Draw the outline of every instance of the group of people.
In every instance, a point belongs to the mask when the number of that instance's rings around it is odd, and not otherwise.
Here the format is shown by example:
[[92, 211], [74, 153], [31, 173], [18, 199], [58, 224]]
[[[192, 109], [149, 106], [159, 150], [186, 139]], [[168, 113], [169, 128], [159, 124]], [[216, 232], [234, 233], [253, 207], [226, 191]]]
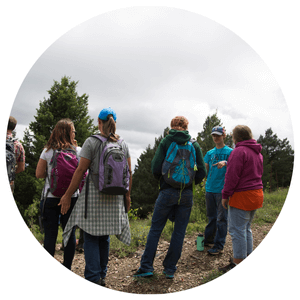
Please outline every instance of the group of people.
[[[200, 184], [206, 177], [206, 205], [208, 221], [204, 234], [204, 246], [212, 246], [208, 251], [209, 256], [221, 254], [226, 241], [227, 229], [232, 238], [233, 258], [228, 265], [219, 269], [224, 272], [233, 268], [249, 255], [253, 249], [251, 222], [256, 210], [263, 205], [263, 187], [261, 178], [263, 171], [262, 147], [253, 138], [250, 127], [239, 125], [233, 129], [232, 134], [235, 150], [225, 145], [226, 132], [222, 126], [213, 127], [211, 134], [215, 147], [204, 156], [198, 143], [191, 139], [188, 129], [189, 122], [184, 116], [177, 116], [171, 120], [169, 133], [160, 143], [151, 164], [152, 173], [159, 181], [160, 191], [155, 203], [151, 225], [139, 268], [133, 277], [152, 277], [154, 270], [153, 264], [159, 239], [168, 219], [172, 216], [174, 227], [168, 251], [163, 262], [165, 277], [173, 279], [182, 250], [183, 243], [193, 204], [193, 185], [176, 188], [167, 183], [162, 174], [162, 168], [168, 149], [173, 142], [182, 145], [191, 141], [195, 152], [195, 171], [194, 184]], [[75, 230], [78, 226], [84, 233], [85, 279], [105, 287], [105, 282], [109, 253], [110, 235], [114, 235], [128, 246], [131, 241], [130, 229], [127, 213], [130, 208], [131, 200], [130, 196], [132, 183], [131, 160], [127, 143], [116, 134], [116, 112], [110, 108], [104, 108], [98, 116], [99, 134], [114, 143], [120, 141], [126, 157], [130, 174], [128, 192], [124, 195], [108, 195], [100, 192], [98, 188], [99, 174], [98, 168], [100, 155], [100, 141], [89, 136], [80, 149], [75, 138], [76, 130], [72, 121], [68, 119], [62, 119], [56, 125], [40, 157], [36, 170], [36, 178], [45, 178], [45, 186], [41, 203], [45, 236], [44, 247], [50, 254], [54, 256], [59, 223], [63, 226], [64, 258], [63, 265], [71, 270], [76, 244]], [[79, 159], [78, 165], [70, 183], [62, 197], [55, 196], [48, 191], [51, 159], [54, 150], [73, 148], [77, 151]], [[78, 188], [87, 171], [89, 175], [80, 194]], [[24, 162], [19, 154], [17, 161]], [[88, 206], [85, 200], [88, 194]], [[10, 131], [12, 127], [9, 122]]]

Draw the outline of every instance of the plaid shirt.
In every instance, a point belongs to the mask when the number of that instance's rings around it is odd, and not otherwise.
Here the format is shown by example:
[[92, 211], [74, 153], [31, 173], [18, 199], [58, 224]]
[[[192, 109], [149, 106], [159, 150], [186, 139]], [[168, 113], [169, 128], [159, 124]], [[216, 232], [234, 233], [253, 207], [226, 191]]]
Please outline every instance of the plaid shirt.
[[115, 235], [119, 240], [129, 246], [131, 241], [131, 236], [128, 218], [127, 214], [125, 212], [123, 196], [109, 195], [102, 194], [99, 190], [96, 189], [92, 181], [90, 179], [87, 210], [87, 219], [84, 218], [85, 210], [85, 193], [86, 187], [85, 185], [74, 207], [64, 231], [63, 235], [64, 245], [66, 246], [70, 237], [72, 229], [76, 225], [84, 231], [94, 236]]
[[[22, 144], [17, 140], [15, 140], [14, 143], [14, 150], [16, 158], [16, 162], [25, 162], [25, 152]], [[10, 138], [14, 139], [12, 133], [7, 133], [6, 140]]]
[[[107, 195], [100, 192], [94, 185], [92, 178], [89, 179], [89, 189], [87, 211], [87, 219], [84, 218], [85, 210], [85, 196], [86, 184], [84, 187], [74, 207], [64, 231], [63, 236], [65, 246], [69, 239], [73, 227], [77, 225], [80, 228], [91, 235], [97, 236], [110, 235], [115, 235], [119, 240], [130, 246], [131, 238], [129, 223], [127, 214], [125, 212], [124, 201], [123, 196]], [[89, 137], [85, 142], [81, 150], [80, 157], [84, 157], [87, 159], [91, 160], [90, 175], [94, 173], [91, 167], [99, 164], [99, 151], [97, 151], [100, 142], [97, 139]], [[127, 156], [129, 157], [128, 147], [124, 141], [124, 146], [127, 150]]]

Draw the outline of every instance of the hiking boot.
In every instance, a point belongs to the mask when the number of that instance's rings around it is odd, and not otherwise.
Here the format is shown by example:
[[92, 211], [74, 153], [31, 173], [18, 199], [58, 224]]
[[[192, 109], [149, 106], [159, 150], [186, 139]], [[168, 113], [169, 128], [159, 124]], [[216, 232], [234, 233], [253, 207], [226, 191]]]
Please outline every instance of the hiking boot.
[[174, 278], [174, 274], [167, 274], [164, 270], [163, 273], [167, 279], [173, 279]]
[[214, 248], [212, 248], [207, 251], [208, 253], [208, 254], [212, 255], [216, 255], [221, 254], [224, 252], [223, 249], [221, 249], [213, 247]]
[[219, 268], [218, 269], [219, 271], [225, 273], [229, 271], [235, 267], [236, 265], [231, 258], [229, 261], [230, 263], [226, 266]]
[[140, 269], [138, 269], [138, 271], [132, 276], [136, 278], [139, 277], [149, 277], [153, 276], [153, 272], [144, 272]]

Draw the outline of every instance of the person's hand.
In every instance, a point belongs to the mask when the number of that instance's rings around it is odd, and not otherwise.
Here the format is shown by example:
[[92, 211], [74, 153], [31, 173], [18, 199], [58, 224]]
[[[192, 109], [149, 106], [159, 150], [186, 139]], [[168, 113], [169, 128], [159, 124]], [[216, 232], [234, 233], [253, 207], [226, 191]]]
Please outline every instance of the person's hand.
[[222, 199], [222, 205], [226, 210], [228, 207], [229, 199]]
[[68, 212], [69, 209], [71, 204], [71, 197], [69, 197], [65, 195], [61, 198], [61, 199], [58, 205], [59, 206], [61, 206], [61, 214], [64, 215]]
[[220, 169], [226, 166], [226, 161], [221, 161], [217, 163], [212, 165], [213, 166], [217, 166], [218, 168], [219, 169]]

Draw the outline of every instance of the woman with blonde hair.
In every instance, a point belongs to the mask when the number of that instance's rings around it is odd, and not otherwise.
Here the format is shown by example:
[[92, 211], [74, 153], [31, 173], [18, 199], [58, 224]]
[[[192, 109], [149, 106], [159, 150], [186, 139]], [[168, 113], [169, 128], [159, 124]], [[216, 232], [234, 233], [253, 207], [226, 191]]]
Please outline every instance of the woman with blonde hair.
[[[53, 257], [55, 253], [55, 248], [58, 232], [59, 223], [61, 223], [63, 229], [64, 229], [74, 206], [77, 200], [79, 192], [78, 192], [77, 188], [71, 196], [70, 208], [67, 214], [62, 215], [58, 205], [60, 202], [60, 197], [53, 195], [50, 190], [50, 185], [51, 171], [52, 167], [51, 162], [54, 151], [60, 149], [65, 150], [70, 148], [78, 152], [77, 143], [75, 139], [75, 128], [73, 123], [69, 118], [59, 120], [52, 132], [48, 141], [40, 156], [36, 170], [36, 178], [45, 178], [45, 183], [42, 200], [40, 205], [43, 219], [43, 224], [45, 236], [44, 237], [44, 247]], [[74, 257], [76, 244], [75, 229], [73, 229], [69, 242], [64, 249], [64, 258], [63, 265], [69, 269], [71, 269], [72, 262]]]
[[245, 259], [253, 250], [253, 240], [251, 228], [251, 223], [253, 219], [256, 209], [261, 208], [263, 203], [263, 186], [262, 182], [263, 166], [263, 157], [261, 153], [262, 146], [256, 142], [253, 138], [251, 130], [248, 126], [238, 125], [233, 130], [232, 138], [236, 146], [229, 157], [228, 161], [224, 187], [222, 191], [222, 204], [225, 209], [228, 209], [228, 216], [229, 232], [232, 238], [233, 256], [233, 260], [231, 260], [229, 265], [218, 269], [221, 271], [226, 272], [234, 267]]
[[[124, 205], [124, 200], [123, 195], [110, 195], [100, 192], [99, 187], [99, 164], [101, 152], [101, 142], [98, 138], [90, 137], [84, 143], [80, 155], [80, 163], [73, 177], [70, 185], [60, 202], [62, 214], [67, 213], [71, 202], [71, 196], [82, 179], [85, 172], [89, 169], [90, 184], [86, 183], [78, 200], [63, 234], [64, 240], [64, 244], [68, 243], [71, 230], [76, 226], [82, 229], [84, 233], [84, 251], [86, 264], [84, 275], [86, 279], [94, 283], [104, 286], [107, 268], [109, 253], [110, 235], [115, 235], [123, 242], [129, 246], [131, 240], [128, 217]], [[110, 108], [106, 108], [101, 111], [98, 117], [98, 126], [101, 136], [107, 138], [108, 141], [120, 143], [125, 154], [129, 169], [130, 176], [129, 183], [129, 189], [125, 196], [125, 203], [127, 211], [130, 209], [130, 197], [132, 177], [131, 174], [131, 160], [128, 147], [125, 141], [120, 138], [116, 133], [116, 114], [114, 110]], [[88, 203], [87, 208], [85, 198], [88, 193]]]

